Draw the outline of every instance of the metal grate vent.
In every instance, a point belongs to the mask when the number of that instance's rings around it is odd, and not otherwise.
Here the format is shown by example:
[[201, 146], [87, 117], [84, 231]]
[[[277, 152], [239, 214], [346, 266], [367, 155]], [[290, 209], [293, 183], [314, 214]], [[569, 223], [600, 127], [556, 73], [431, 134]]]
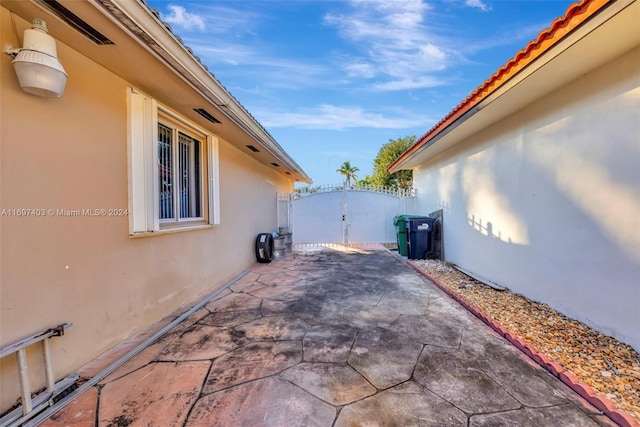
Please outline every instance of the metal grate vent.
[[256, 146], [250, 145], [246, 145], [247, 148], [253, 152], [259, 152], [260, 150], [255, 147]]
[[279, 167], [280, 165], [276, 163], [271, 163], [271, 165], [275, 167]]
[[209, 112], [202, 108], [197, 108], [193, 110], [209, 121], [213, 123], [222, 123], [212, 115]]
[[114, 43], [109, 39], [86, 22], [55, 0], [37, 0], [39, 4], [45, 7], [73, 28], [98, 45], [113, 45]]

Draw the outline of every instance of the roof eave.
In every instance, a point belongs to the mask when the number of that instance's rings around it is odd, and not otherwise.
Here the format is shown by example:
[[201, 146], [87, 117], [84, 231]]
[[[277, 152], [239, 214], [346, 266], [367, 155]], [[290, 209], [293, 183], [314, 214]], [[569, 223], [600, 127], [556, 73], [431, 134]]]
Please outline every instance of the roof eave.
[[[543, 64], [553, 59], [555, 55], [548, 55], [549, 51], [563, 41], [576, 30], [611, 4], [617, 4], [617, 11], [622, 10], [636, 0], [584, 0], [570, 6], [565, 15], [555, 20], [550, 27], [540, 32], [537, 38], [531, 42], [481, 85], [437, 124], [420, 138], [386, 169], [391, 173], [415, 167], [415, 160], [418, 154], [423, 153], [458, 127], [463, 123], [469, 120], [485, 106], [498, 98], [516, 84], [514, 80], [522, 80], [530, 75]], [[535, 62], [537, 67], [532, 66]]]
[[108, 11], [110, 19], [134, 36], [138, 43], [161, 60], [204, 98], [218, 107], [224, 115], [282, 163], [283, 168], [291, 170], [291, 177], [296, 181], [308, 183], [313, 182], [310, 178], [302, 169], [284, 150], [265, 129], [233, 96], [194, 55], [160, 19], [153, 14], [146, 4], [141, 1], [121, 0], [88, 0], [99, 9]]

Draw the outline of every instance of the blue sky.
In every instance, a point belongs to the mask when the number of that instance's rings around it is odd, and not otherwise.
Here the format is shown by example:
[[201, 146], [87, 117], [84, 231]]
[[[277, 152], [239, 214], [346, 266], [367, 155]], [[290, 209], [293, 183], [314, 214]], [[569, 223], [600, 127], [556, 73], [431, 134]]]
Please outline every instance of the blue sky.
[[420, 137], [556, 18], [563, 15], [572, 1], [409, 0], [304, 0], [218, 1], [148, 0], [148, 4], [158, 10], [163, 18], [232, 94], [245, 106], [318, 185], [341, 182], [336, 170], [345, 160], [359, 168], [358, 179], [371, 174], [374, 159], [380, 147], [391, 139], [411, 135]]

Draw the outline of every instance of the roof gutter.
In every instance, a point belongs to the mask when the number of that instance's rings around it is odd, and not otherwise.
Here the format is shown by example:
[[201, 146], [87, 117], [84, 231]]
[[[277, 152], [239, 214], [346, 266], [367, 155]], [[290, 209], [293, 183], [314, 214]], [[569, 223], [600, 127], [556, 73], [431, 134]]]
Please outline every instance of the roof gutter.
[[257, 121], [233, 96], [194, 55], [141, 0], [134, 1], [128, 0], [89, 0], [98, 10], [102, 10], [108, 18], [138, 41], [140, 45], [152, 54], [162, 62], [202, 96], [218, 108], [222, 114], [254, 139], [268, 151], [296, 174], [300, 176], [303, 182], [311, 183], [312, 181], [301, 168]]

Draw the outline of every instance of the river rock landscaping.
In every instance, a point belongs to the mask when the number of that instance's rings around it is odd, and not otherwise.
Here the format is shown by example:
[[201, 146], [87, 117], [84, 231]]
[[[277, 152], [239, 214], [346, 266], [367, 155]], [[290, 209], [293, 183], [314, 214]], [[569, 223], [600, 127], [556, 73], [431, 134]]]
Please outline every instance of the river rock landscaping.
[[640, 355], [630, 346], [594, 330], [582, 323], [566, 316], [545, 304], [530, 300], [519, 294], [506, 290], [497, 290], [474, 279], [456, 269], [453, 265], [438, 260], [411, 260], [414, 265], [436, 279], [445, 287], [457, 295], [463, 300], [481, 310], [504, 327], [512, 331], [524, 341], [577, 377], [581, 383], [591, 386], [596, 392], [612, 401], [617, 408], [628, 413], [640, 422]]

